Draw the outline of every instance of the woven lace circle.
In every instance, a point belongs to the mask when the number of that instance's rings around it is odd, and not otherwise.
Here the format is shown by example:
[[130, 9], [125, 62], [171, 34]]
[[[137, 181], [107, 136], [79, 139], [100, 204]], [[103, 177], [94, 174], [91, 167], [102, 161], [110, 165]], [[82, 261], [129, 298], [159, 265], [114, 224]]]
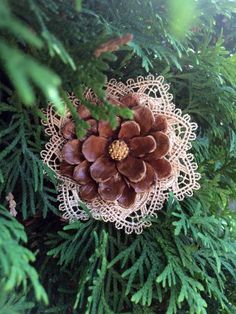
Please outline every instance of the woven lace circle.
[[[193, 161], [193, 155], [188, 152], [191, 147], [191, 143], [196, 137], [195, 132], [197, 128], [197, 124], [190, 121], [190, 117], [188, 114], [182, 115], [182, 111], [176, 107], [172, 102], [173, 97], [168, 91], [170, 86], [164, 83], [164, 78], [150, 75], [146, 77], [138, 77], [137, 80], [130, 79], [124, 84], [113, 79], [108, 82], [106, 86], [106, 91], [107, 95], [118, 100], [122, 96], [131, 93], [137, 94], [142, 104], [148, 106], [152, 111], [154, 115], [161, 114], [167, 118], [168, 126], [167, 134], [170, 140], [171, 145], [167, 158], [171, 164], [172, 168], [172, 174], [168, 179], [157, 181], [155, 185], [149, 192], [137, 194], [136, 202], [133, 206], [127, 209], [121, 207], [115, 202], [108, 202], [98, 199], [90, 203], [83, 202], [79, 196], [79, 190], [80, 186], [72, 180], [61, 176], [59, 172], [59, 166], [61, 159], [61, 150], [66, 141], [61, 134], [61, 128], [69, 117], [62, 117], [57, 114], [50, 105], [45, 112], [47, 120], [42, 122], [46, 127], [45, 132], [51, 137], [41, 154], [43, 160], [55, 173], [62, 183], [58, 187], [60, 204], [59, 208], [63, 213], [63, 218], [70, 221], [79, 220], [87, 220], [91, 216], [95, 219], [102, 220], [106, 222], [113, 222], [118, 229], [124, 228], [126, 233], [141, 233], [144, 227], [151, 226], [149, 217], [156, 217], [158, 210], [162, 209], [163, 204], [171, 191], [178, 200], [182, 200], [186, 196], [192, 196], [193, 191], [200, 188], [198, 181], [200, 178], [200, 174], [196, 172], [197, 168], [197, 164]], [[93, 101], [97, 98], [92, 91], [88, 90], [85, 95], [88, 100]], [[79, 104], [79, 100], [72, 96], [69, 97], [75, 105]], [[89, 211], [85, 210], [81, 203], [85, 203]]]

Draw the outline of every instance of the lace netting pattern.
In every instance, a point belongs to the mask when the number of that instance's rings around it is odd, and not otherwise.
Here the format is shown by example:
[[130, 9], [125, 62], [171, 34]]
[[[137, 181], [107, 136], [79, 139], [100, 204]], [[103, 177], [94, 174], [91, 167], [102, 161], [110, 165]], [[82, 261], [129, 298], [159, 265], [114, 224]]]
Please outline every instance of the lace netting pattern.
[[[91, 203], [82, 202], [79, 196], [79, 185], [69, 178], [61, 176], [59, 170], [59, 166], [61, 159], [61, 151], [62, 147], [66, 141], [61, 134], [61, 128], [69, 118], [69, 112], [66, 117], [62, 117], [57, 114], [50, 105], [45, 112], [47, 120], [42, 122], [46, 126], [45, 133], [51, 137], [41, 154], [43, 161], [53, 170], [61, 182], [58, 187], [60, 204], [59, 208], [63, 213], [63, 218], [70, 221], [79, 220], [88, 220], [91, 216], [95, 219], [102, 220], [106, 222], [113, 222], [118, 229], [124, 228], [126, 233], [141, 233], [143, 228], [151, 225], [150, 218], [157, 216], [157, 212], [161, 209], [170, 192], [172, 192], [178, 200], [182, 200], [186, 196], [192, 196], [193, 191], [200, 188], [198, 181], [200, 178], [200, 174], [196, 172], [197, 168], [197, 164], [193, 161], [193, 155], [188, 152], [191, 147], [191, 143], [196, 137], [195, 132], [197, 128], [197, 124], [190, 121], [190, 115], [183, 115], [181, 110], [175, 107], [172, 101], [173, 96], [168, 91], [170, 86], [164, 83], [164, 78], [150, 75], [146, 77], [138, 77], [137, 80], [129, 79], [126, 84], [117, 81], [113, 79], [108, 82], [106, 88], [107, 95], [118, 101], [121, 96], [131, 93], [135, 93], [139, 97], [141, 104], [149, 107], [155, 116], [162, 113], [167, 118], [168, 124], [167, 134], [170, 140], [171, 145], [167, 158], [170, 162], [172, 166], [172, 175], [167, 179], [157, 180], [155, 185], [148, 193], [137, 194], [136, 202], [133, 206], [127, 209], [121, 207], [115, 202], [107, 202], [100, 199], [97, 199]], [[88, 100], [95, 101], [96, 97], [92, 91], [88, 90], [85, 95]], [[72, 96], [69, 97], [75, 105], [79, 103], [78, 99]]]

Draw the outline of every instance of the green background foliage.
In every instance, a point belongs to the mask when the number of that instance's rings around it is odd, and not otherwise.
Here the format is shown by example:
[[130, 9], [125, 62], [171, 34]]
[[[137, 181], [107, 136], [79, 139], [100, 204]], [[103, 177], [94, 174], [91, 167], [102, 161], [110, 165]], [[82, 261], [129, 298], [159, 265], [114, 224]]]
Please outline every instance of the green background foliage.
[[[235, 44], [236, 2], [228, 0], [165, 1], [161, 0], [98, 0], [89, 1], [35, 0], [10, 1], [4, 0], [0, 3], [0, 195], [0, 314], [31, 313], [111, 313], [128, 314], [189, 313], [193, 314], [218, 313], [236, 313], [236, 233], [235, 229], [236, 215], [229, 202], [236, 198], [236, 65]], [[114, 122], [118, 109], [107, 102], [103, 87], [106, 81], [112, 77], [122, 81], [149, 73], [163, 75], [170, 84], [176, 105], [191, 116], [199, 125], [197, 137], [192, 149], [202, 175], [201, 184], [202, 188], [191, 197], [179, 203], [172, 195], [150, 227], [140, 235], [127, 235], [110, 224], [92, 220], [70, 224], [61, 219], [57, 203], [56, 180], [52, 172], [41, 161], [39, 155], [47, 140], [41, 123], [42, 111], [50, 101], [61, 114], [72, 105], [66, 98], [66, 92], [72, 92], [81, 99], [86, 86], [92, 88], [104, 103], [104, 107], [94, 108], [89, 102], [85, 103], [96, 119]], [[132, 32], [134, 40], [115, 52], [105, 52], [98, 59], [93, 54], [97, 47], [108, 40]], [[6, 196], [11, 192], [15, 197], [17, 214], [16, 219], [9, 214]], [[74, 116], [79, 137], [85, 132], [86, 125]], [[131, 116], [129, 111], [121, 111], [122, 116]]]

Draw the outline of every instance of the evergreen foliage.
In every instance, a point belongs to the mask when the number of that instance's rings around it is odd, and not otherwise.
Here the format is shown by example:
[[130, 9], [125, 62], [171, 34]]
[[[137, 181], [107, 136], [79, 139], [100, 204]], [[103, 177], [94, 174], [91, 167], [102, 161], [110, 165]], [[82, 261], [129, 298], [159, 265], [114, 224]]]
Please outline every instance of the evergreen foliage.
[[[27, 0], [18, 1], [4, 0], [0, 3], [0, 195], [0, 314], [21, 313], [115, 313], [126, 314], [181, 313], [201, 314], [210, 313], [236, 313], [236, 215], [229, 202], [236, 198], [236, 66], [235, 43], [236, 2], [228, 0], [169, 1], [159, 0], [131, 1], [101, 0], [97, 1]], [[71, 111], [77, 126], [77, 135], [82, 136], [87, 125], [73, 115], [73, 108], [67, 98], [67, 92], [72, 92], [82, 100], [85, 87], [91, 87], [104, 103], [102, 107], [94, 107], [90, 102], [85, 102], [95, 118], [108, 120], [114, 125], [117, 109], [106, 100], [103, 88], [106, 80], [113, 77], [122, 81], [140, 75], [146, 75], [149, 71], [153, 74], [164, 75], [171, 88], [176, 105], [191, 116], [199, 125], [198, 136], [192, 149], [202, 174], [201, 189], [190, 198], [178, 203], [171, 194], [168, 202], [149, 228], [140, 235], [127, 235], [112, 225], [92, 220], [70, 224], [61, 219], [56, 198], [56, 181], [51, 171], [40, 160], [39, 154], [47, 140], [40, 121], [43, 116], [41, 109], [50, 101], [62, 115], [66, 106]], [[127, 33], [133, 33], [134, 40], [115, 52], [107, 52], [96, 58], [93, 52], [101, 43]], [[14, 219], [7, 210], [9, 206], [5, 198], [10, 192], [15, 196], [17, 214]], [[121, 114], [127, 117], [132, 113], [122, 109]]]
[[44, 300], [45, 303], [48, 303], [48, 299], [46, 294], [43, 288], [40, 284], [38, 280], [38, 275], [36, 271], [30, 264], [30, 263], [35, 261], [35, 257], [33, 253], [26, 248], [22, 246], [20, 242], [27, 242], [27, 237], [24, 228], [18, 221], [13, 218], [5, 208], [1, 206], [1, 217], [0, 224], [1, 228], [0, 251], [0, 258], [1, 280], [1, 299], [0, 304], [4, 304], [6, 301], [6, 305], [14, 300], [9, 300], [5, 299], [4, 292], [10, 291], [15, 288], [22, 286], [23, 291], [26, 292], [27, 286], [27, 280], [30, 280], [34, 289], [37, 300]]

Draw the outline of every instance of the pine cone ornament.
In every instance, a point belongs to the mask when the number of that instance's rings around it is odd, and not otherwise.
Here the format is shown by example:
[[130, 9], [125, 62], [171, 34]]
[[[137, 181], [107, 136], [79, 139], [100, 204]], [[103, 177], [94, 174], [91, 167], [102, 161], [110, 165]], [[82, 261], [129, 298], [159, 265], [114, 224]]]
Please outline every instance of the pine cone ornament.
[[156, 181], [157, 178], [162, 179], [167, 178], [171, 173], [171, 164], [165, 157], [169, 150], [170, 144], [168, 136], [166, 135], [167, 127], [167, 119], [162, 115], [154, 116], [151, 110], [146, 106], [141, 104], [135, 94], [128, 94], [119, 99], [120, 105], [132, 108], [134, 113], [134, 119], [127, 121], [117, 117], [118, 127], [113, 130], [108, 122], [104, 121], [96, 122], [88, 112], [87, 108], [82, 105], [78, 107], [78, 114], [86, 119], [91, 126], [88, 131], [86, 137], [82, 140], [76, 139], [74, 124], [70, 118], [62, 128], [61, 132], [64, 138], [68, 140], [62, 149], [62, 160], [60, 166], [61, 174], [70, 178], [80, 185], [80, 196], [82, 200], [90, 202], [97, 198], [100, 198], [105, 201], [116, 201], [121, 206], [127, 208], [134, 204], [136, 198], [136, 194], [149, 191]]
[[[113, 105], [133, 109], [133, 118], [128, 121], [117, 115], [117, 127], [112, 129], [108, 121], [96, 121], [92, 116], [89, 110], [73, 96], [69, 96], [77, 110], [79, 117], [87, 122], [89, 127], [85, 136], [81, 139], [77, 139], [74, 123], [69, 112], [66, 118], [58, 116], [50, 105], [47, 109], [46, 114], [48, 120], [43, 122], [46, 126], [46, 133], [52, 137], [41, 154], [44, 161], [56, 174], [62, 183], [58, 186], [59, 193], [60, 209], [64, 212], [63, 218], [73, 221], [77, 219], [86, 220], [91, 216], [97, 219], [113, 222], [118, 229], [123, 228], [128, 233], [141, 233], [143, 228], [151, 225], [150, 218], [155, 217], [172, 191], [177, 199], [181, 200], [186, 196], [191, 196], [194, 189], [198, 189], [200, 176], [196, 171], [197, 165], [193, 160], [193, 155], [188, 152], [191, 147], [191, 141], [195, 139], [196, 123], [190, 122], [190, 115], [182, 115], [181, 109], [175, 109], [175, 105], [171, 101], [173, 96], [168, 93], [169, 86], [163, 83], [164, 78], [149, 76], [145, 78], [139, 77], [137, 81], [129, 79], [126, 84], [112, 80], [106, 86], [107, 97]], [[92, 90], [87, 90], [84, 96], [89, 101], [99, 106], [100, 102]], [[90, 213], [81, 206], [81, 202], [85, 203]]]

